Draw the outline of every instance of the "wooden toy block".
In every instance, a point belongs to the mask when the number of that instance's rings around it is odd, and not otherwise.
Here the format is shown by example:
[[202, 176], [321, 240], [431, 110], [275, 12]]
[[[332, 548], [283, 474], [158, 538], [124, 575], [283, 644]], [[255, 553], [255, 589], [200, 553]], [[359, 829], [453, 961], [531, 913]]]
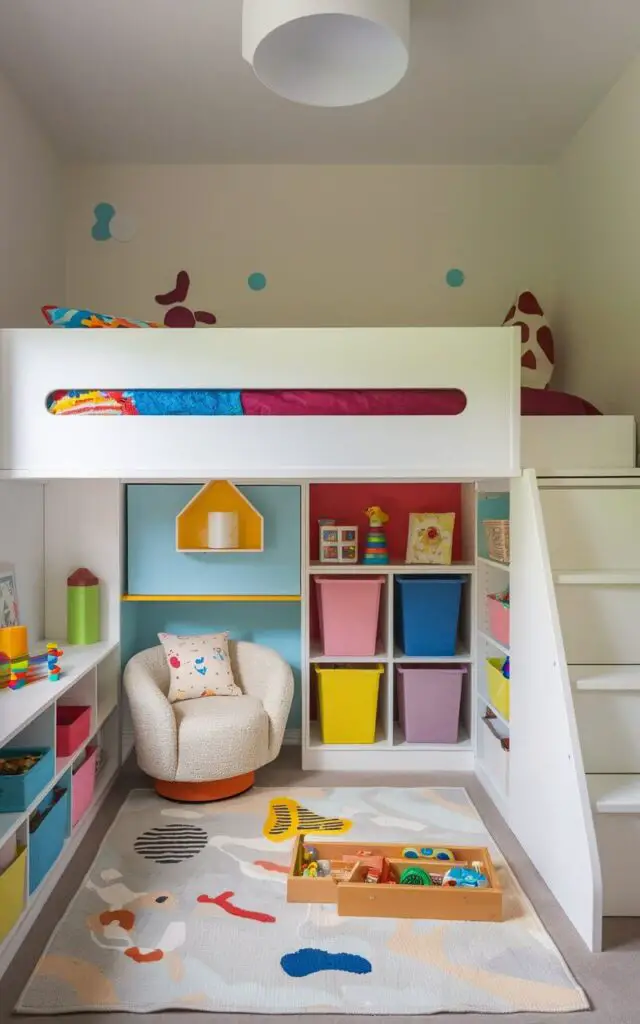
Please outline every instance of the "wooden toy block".
[[[503, 895], [488, 848], [448, 846], [454, 861], [402, 855], [408, 847], [402, 844], [340, 843], [317, 843], [310, 838], [308, 842], [317, 851], [318, 859], [330, 861], [332, 875], [324, 877], [309, 877], [299, 874], [304, 852], [304, 837], [298, 837], [293, 852], [287, 883], [287, 902], [328, 903], [336, 904], [338, 916], [381, 917], [467, 921], [503, 921]], [[416, 867], [433, 877], [443, 877], [449, 868], [471, 868], [475, 864], [488, 881], [486, 888], [446, 887], [437, 884], [425, 885], [398, 884], [405, 868]], [[389, 881], [372, 883], [365, 880], [373, 859], [383, 857], [390, 866]], [[420, 842], [418, 849], [427, 848]]]
[[27, 626], [0, 627], [0, 653], [6, 656], [9, 661], [14, 661], [28, 656], [28, 647]]

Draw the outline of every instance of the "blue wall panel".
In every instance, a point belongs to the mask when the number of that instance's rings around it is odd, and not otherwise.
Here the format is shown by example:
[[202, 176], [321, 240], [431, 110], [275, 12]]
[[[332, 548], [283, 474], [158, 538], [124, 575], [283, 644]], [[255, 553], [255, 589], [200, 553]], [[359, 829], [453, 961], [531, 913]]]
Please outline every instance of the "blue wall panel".
[[300, 590], [300, 488], [296, 486], [261, 485], [243, 486], [239, 488], [264, 517], [265, 551], [255, 554], [189, 554], [176, 552], [175, 523], [177, 515], [200, 489], [198, 484], [136, 484], [127, 486], [127, 514], [128, 594], [196, 595], [201, 594], [298, 594]]
[[161, 602], [123, 603], [122, 608], [121, 638], [123, 665], [135, 653], [158, 644], [157, 633], [163, 631], [180, 634], [193, 634], [228, 630], [232, 639], [248, 640], [264, 644], [277, 650], [293, 668], [295, 677], [295, 696], [289, 720], [289, 728], [299, 728], [301, 720], [300, 698], [301, 638], [300, 605], [296, 603], [236, 602]]

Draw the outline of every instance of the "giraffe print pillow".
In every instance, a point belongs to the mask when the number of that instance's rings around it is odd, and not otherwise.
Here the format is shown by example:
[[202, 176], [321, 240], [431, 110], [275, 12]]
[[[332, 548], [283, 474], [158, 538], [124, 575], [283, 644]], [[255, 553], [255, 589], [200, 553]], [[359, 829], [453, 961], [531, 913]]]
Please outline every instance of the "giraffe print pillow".
[[519, 294], [515, 303], [509, 311], [502, 325], [517, 326], [521, 328], [521, 382], [523, 387], [542, 389], [548, 387], [554, 368], [554, 341], [552, 333], [543, 311], [535, 295], [528, 290]]
[[225, 696], [242, 696], [242, 691], [234, 681], [228, 648], [228, 633], [200, 635], [175, 635], [159, 632], [158, 637], [164, 647], [170, 670], [170, 687], [167, 699], [172, 703], [202, 697]]

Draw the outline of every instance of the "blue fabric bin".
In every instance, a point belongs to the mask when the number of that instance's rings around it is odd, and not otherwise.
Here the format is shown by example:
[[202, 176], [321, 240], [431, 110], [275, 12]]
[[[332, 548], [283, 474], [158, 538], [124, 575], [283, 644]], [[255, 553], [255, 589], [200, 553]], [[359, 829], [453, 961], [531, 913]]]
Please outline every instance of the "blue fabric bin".
[[453, 575], [430, 575], [425, 577], [415, 576], [397, 576], [396, 605], [396, 618], [397, 638], [406, 656], [446, 657], [455, 655], [462, 588], [464, 577]]
[[[61, 852], [68, 834], [69, 824], [69, 789], [67, 788], [62, 796], [49, 811], [34, 831], [29, 835], [29, 889], [30, 895], [35, 891], [57, 859]], [[52, 790], [37, 808], [41, 812], [51, 805], [54, 795]]]
[[7, 748], [0, 750], [0, 757], [22, 756], [39, 753], [43, 755], [37, 763], [26, 774], [16, 776], [0, 775], [0, 813], [24, 811], [38, 796], [54, 775], [54, 756], [52, 748]]

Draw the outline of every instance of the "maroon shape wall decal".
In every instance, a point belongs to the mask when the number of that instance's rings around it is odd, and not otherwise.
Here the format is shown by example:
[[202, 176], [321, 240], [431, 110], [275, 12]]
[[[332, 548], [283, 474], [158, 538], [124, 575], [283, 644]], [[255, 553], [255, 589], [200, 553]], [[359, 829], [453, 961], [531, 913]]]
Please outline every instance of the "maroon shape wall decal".
[[175, 328], [194, 328], [197, 322], [213, 325], [218, 321], [216, 317], [212, 312], [199, 310], [194, 311], [182, 304], [187, 300], [190, 284], [190, 276], [184, 269], [177, 274], [175, 287], [170, 292], [157, 294], [154, 299], [158, 304], [170, 307], [164, 315], [164, 326]]

